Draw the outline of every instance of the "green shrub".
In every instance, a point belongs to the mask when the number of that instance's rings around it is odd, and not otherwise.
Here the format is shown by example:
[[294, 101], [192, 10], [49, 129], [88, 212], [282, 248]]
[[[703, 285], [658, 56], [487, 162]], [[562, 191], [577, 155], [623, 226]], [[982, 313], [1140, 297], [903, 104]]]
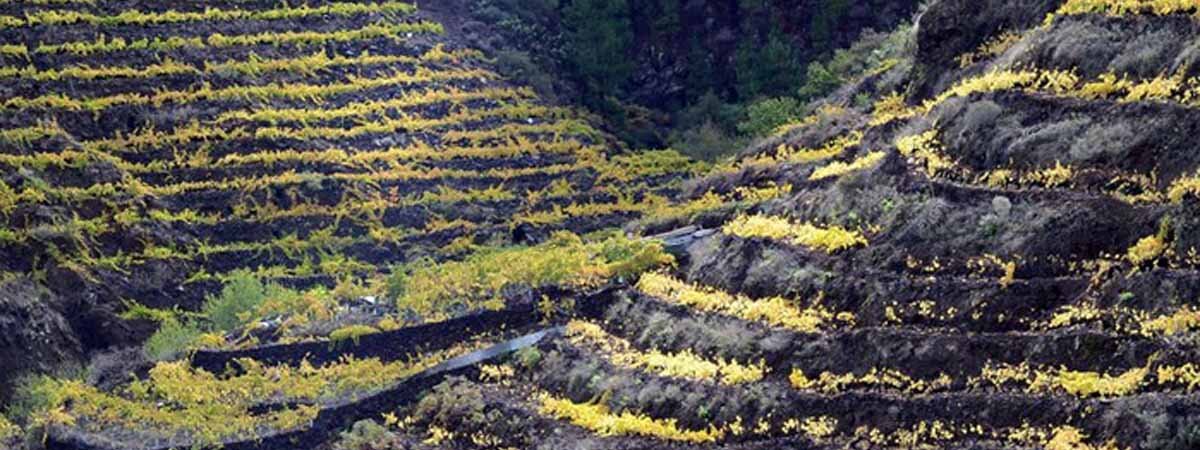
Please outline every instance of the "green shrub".
[[825, 65], [820, 62], [813, 62], [807, 66], [805, 83], [797, 90], [797, 96], [804, 100], [809, 101], [822, 97], [832, 92], [842, 85], [845, 81], [841, 75], [831, 72]]
[[266, 299], [268, 295], [268, 288], [260, 281], [250, 273], [245, 271], [238, 271], [227, 281], [219, 296], [208, 296], [201, 311], [215, 330], [228, 332], [236, 329], [245, 323], [246, 315], [258, 308]]
[[52, 396], [54, 392], [54, 377], [47, 375], [26, 375], [17, 379], [13, 397], [3, 409], [4, 415], [17, 424], [26, 426], [30, 425], [32, 417], [40, 411], [45, 410], [52, 402]]
[[714, 162], [734, 154], [741, 149], [744, 143], [739, 139], [727, 133], [719, 126], [711, 122], [705, 122], [699, 126], [682, 131], [673, 136], [670, 142], [672, 147], [690, 158], [703, 161]]
[[520, 366], [526, 369], [532, 369], [542, 361], [542, 355], [540, 351], [537, 347], [527, 347], [517, 351], [514, 355], [515, 359]]
[[334, 450], [372, 450], [382, 448], [387, 448], [388, 443], [398, 438], [388, 428], [370, 419], [354, 422], [350, 430], [341, 432], [339, 441], [334, 444]]
[[165, 360], [173, 357], [185, 351], [202, 335], [202, 331], [195, 324], [172, 320], [161, 323], [160, 327], [143, 345], [146, 355], [153, 360]]
[[756, 137], [767, 136], [783, 125], [799, 119], [802, 114], [802, 105], [796, 99], [789, 97], [778, 97], [759, 101], [747, 107], [746, 119], [738, 125], [738, 130], [747, 135]]
[[869, 30], [864, 31], [857, 41], [848, 48], [838, 50], [826, 61], [816, 61], [809, 64], [805, 70], [805, 81], [795, 93], [801, 101], [809, 101], [820, 98], [833, 92], [845, 83], [859, 78], [875, 71], [893, 66], [902, 60], [911, 59], [914, 49], [915, 35], [914, 28], [908, 24], [901, 24], [895, 31], [888, 33], [880, 33]]

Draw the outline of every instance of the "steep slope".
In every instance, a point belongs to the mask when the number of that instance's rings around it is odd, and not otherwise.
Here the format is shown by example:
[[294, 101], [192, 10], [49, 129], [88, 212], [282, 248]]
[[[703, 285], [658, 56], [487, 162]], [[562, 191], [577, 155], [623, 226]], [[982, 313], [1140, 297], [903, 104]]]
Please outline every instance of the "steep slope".
[[[282, 3], [266, 1], [171, 4], [156, 2], [13, 1], [0, 3], [0, 40], [4, 42], [0, 72], [0, 218], [0, 265], [6, 289], [2, 300], [0, 398], [7, 397], [17, 375], [78, 365], [89, 351], [139, 343], [155, 328], [151, 321], [118, 319], [119, 312], [149, 308], [194, 310], [233, 276], [248, 271], [256, 278], [302, 290], [324, 285], [329, 290], [316, 301], [328, 307], [368, 295], [368, 280], [388, 275], [391, 266], [427, 258], [438, 260], [460, 258], [473, 247], [540, 242], [556, 229], [583, 233], [618, 225], [674, 191], [667, 181], [692, 168], [686, 160], [668, 153], [628, 154], [575, 110], [541, 103], [528, 88], [510, 84], [489, 69], [490, 61], [480, 52], [455, 45], [411, 4], [391, 1]], [[645, 172], [641, 161], [658, 162]]]
[[[379, 311], [348, 301], [336, 311], [364, 311], [375, 327], [298, 334], [271, 329], [206, 337], [188, 358], [157, 363], [129, 381], [106, 386], [62, 379], [47, 386], [53, 394], [42, 419], [52, 448], [87, 449], [144, 448], [510, 448], [1194, 448], [1200, 411], [1196, 250], [1194, 241], [1200, 165], [1191, 147], [1200, 90], [1195, 64], [1199, 6], [1192, 2], [1074, 0], [1020, 3], [940, 0], [920, 20], [914, 64], [888, 65], [841, 91], [812, 117], [791, 125], [688, 185], [672, 204], [647, 195], [622, 195], [613, 207], [643, 214], [626, 229], [661, 240], [557, 234], [534, 246], [498, 249], [406, 268], [392, 290], [396, 305]], [[669, 176], [684, 165], [667, 153], [576, 160], [606, 180]], [[876, 80], [907, 78], [907, 93], [875, 92]], [[860, 94], [878, 99], [870, 112], [836, 101]], [[277, 316], [290, 330], [312, 311]], [[578, 208], [544, 216], [562, 219]]]
[[[645, 276], [602, 314], [568, 325], [562, 339], [545, 343], [475, 381], [455, 382], [404, 412], [421, 427], [396, 430], [390, 448], [456, 446], [489, 448], [474, 437], [495, 436], [500, 448], [701, 448], [1194, 448], [1197, 442], [1197, 278], [1194, 236], [1197, 162], [1192, 144], [1196, 128], [1196, 5], [1192, 2], [976, 2], [943, 0], [922, 16], [909, 92], [873, 92], [875, 74], [838, 93], [844, 100], [866, 92], [879, 100], [871, 112], [834, 104], [745, 152], [738, 160], [695, 182], [677, 209], [630, 226], [647, 234], [666, 232], [667, 243], [684, 249], [678, 270]], [[476, 399], [468, 412], [447, 407], [454, 395]], [[511, 418], [497, 422], [475, 419], [493, 414]]]

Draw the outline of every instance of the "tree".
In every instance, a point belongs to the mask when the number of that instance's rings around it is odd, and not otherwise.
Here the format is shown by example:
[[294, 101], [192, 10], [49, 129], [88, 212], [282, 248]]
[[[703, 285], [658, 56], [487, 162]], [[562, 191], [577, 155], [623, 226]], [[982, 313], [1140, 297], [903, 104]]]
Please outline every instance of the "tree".
[[633, 41], [633, 31], [626, 0], [575, 0], [562, 12], [568, 39], [568, 59], [579, 80], [593, 100], [614, 94], [630, 76], [633, 69], [628, 53]]
[[751, 38], [743, 41], [735, 55], [736, 61], [738, 95], [743, 100], [749, 100], [763, 96], [775, 96], [788, 93], [799, 83], [801, 66], [797, 60], [793, 46], [779, 29], [774, 29], [768, 36], [766, 44], [760, 47]]
[[836, 39], [836, 32], [839, 22], [843, 19], [850, 9], [850, 0], [821, 0], [818, 4], [810, 18], [809, 31], [809, 38], [812, 49], [830, 49], [834, 47]]

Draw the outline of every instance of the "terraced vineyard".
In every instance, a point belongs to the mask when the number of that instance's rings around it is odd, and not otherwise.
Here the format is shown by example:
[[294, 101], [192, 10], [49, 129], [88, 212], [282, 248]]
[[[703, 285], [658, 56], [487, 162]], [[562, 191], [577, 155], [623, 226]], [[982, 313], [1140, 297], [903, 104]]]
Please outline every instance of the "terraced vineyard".
[[344, 294], [364, 290], [363, 281], [394, 265], [427, 257], [437, 260], [459, 257], [476, 247], [540, 241], [554, 229], [585, 233], [613, 225], [663, 204], [673, 188], [665, 181], [693, 169], [685, 159], [665, 152], [625, 155], [576, 111], [539, 103], [530, 89], [508, 84], [488, 68], [487, 58], [477, 51], [455, 47], [442, 37], [442, 25], [417, 16], [414, 6], [400, 2], [328, 2], [293, 6], [268, 2], [192, 5], [120, 5], [101, 2], [8, 2], [2, 6], [5, 98], [0, 161], [7, 169], [0, 190], [0, 207], [7, 224], [0, 238], [6, 257], [0, 270], [20, 274], [69, 269], [106, 296], [127, 296], [148, 307], [196, 306], [233, 274], [249, 269], [256, 277], [302, 290], [319, 284]]
[[[132, 323], [191, 333], [187, 353], [145, 363], [121, 380], [51, 380], [40, 385], [47, 402], [29, 426], [43, 429], [50, 449], [172, 448], [739, 448], [1193, 448], [1200, 444], [1200, 320], [1197, 240], [1200, 168], [1193, 137], [1200, 128], [1199, 3], [1168, 0], [1035, 2], [1015, 13], [1007, 1], [941, 0], [920, 20], [914, 64], [890, 64], [847, 88], [876, 100], [869, 109], [829, 100], [828, 105], [685, 184], [701, 167], [672, 152], [625, 152], [577, 111], [539, 103], [532, 92], [494, 74], [485, 55], [458, 45], [417, 9], [402, 3], [323, 3], [300, 6], [243, 1], [171, 8], [68, 1], [0, 3], [5, 58], [3, 155], [4, 270], [58, 280], [68, 270], [88, 292], [129, 295], [120, 308]], [[254, 310], [213, 309], [214, 298], [259, 297]], [[906, 92], [878, 92], [882, 80], [899, 76], [910, 83]], [[18, 431], [0, 420], [0, 438]]]
[[[3, 40], [0, 211], [3, 215], [0, 270], [9, 287], [35, 282], [53, 286], [70, 327], [90, 329], [82, 345], [101, 347], [163, 329], [154, 339], [215, 352], [282, 343], [321, 345], [403, 328], [402, 336], [425, 340], [428, 333], [405, 328], [498, 310], [531, 311], [520, 320], [534, 320], [532, 293], [499, 292], [510, 281], [591, 289], [632, 272], [619, 261], [653, 254], [653, 247], [619, 238], [579, 237], [665, 207], [684, 176], [700, 167], [672, 152], [628, 152], [594, 126], [595, 120], [576, 110], [541, 103], [531, 89], [506, 82], [483, 53], [458, 44], [412, 4], [393, 1], [284, 3], [263, 1], [195, 4], [17, 1], [0, 3], [0, 34]], [[110, 407], [142, 427], [165, 426], [154, 440], [174, 435], [175, 428], [212, 427], [178, 435], [182, 442], [211, 442], [258, 432], [267, 423], [290, 429], [312, 418], [315, 407], [306, 404], [253, 421], [247, 409], [270, 406], [216, 394], [226, 408], [206, 426], [184, 405], [168, 427], [147, 397], [93, 398], [92, 412], [112, 422]], [[409, 361], [413, 348], [398, 348], [370, 360], [343, 360], [297, 376], [340, 385], [331, 391], [282, 396], [282, 402], [336, 398], [394, 382], [455, 355], [448, 350], [425, 362]], [[190, 313], [224, 290], [271, 297], [255, 310]], [[528, 262], [526, 278], [471, 277], [480, 263], [504, 270], [524, 250], [505, 246], [546, 242]], [[61, 400], [73, 403], [101, 392], [63, 387]], [[352, 389], [324, 373], [331, 369], [353, 378], [370, 373]], [[85, 428], [88, 411], [72, 408], [73, 422]], [[457, 264], [463, 271], [453, 281], [439, 271]], [[32, 305], [31, 317], [47, 314], [48, 305]], [[4, 375], [6, 393], [21, 366]], [[423, 290], [404, 294], [408, 278]]]

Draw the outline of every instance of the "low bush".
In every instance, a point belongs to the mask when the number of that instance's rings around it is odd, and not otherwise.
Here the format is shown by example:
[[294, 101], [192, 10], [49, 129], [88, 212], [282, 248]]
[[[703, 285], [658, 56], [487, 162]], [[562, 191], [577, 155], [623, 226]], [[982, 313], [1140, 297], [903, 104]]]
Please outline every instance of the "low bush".
[[47, 375], [28, 375], [17, 379], [14, 397], [4, 407], [3, 413], [9, 421], [21, 425], [30, 426], [34, 420], [34, 414], [47, 408], [50, 404], [54, 378]]
[[819, 98], [831, 93], [845, 83], [859, 78], [865, 75], [879, 73], [897, 65], [899, 61], [911, 58], [915, 50], [915, 28], [908, 24], [903, 24], [890, 33], [881, 33], [870, 30], [864, 31], [859, 39], [849, 48], [837, 50], [831, 59], [825, 62], [817, 61], [810, 63], [806, 69], [806, 79], [796, 93], [800, 100], [809, 101]]
[[790, 97], [778, 97], [759, 101], [750, 105], [746, 111], [746, 119], [737, 125], [739, 131], [750, 136], [760, 137], [768, 135], [781, 126], [800, 118], [803, 108], [799, 101]]
[[209, 296], [205, 301], [202, 312], [214, 329], [227, 332], [232, 331], [243, 325], [247, 315], [259, 307], [267, 299], [268, 289], [264, 284], [250, 273], [245, 271], [238, 271], [227, 281], [219, 296]]
[[479, 385], [459, 377], [452, 377], [432, 388], [431, 392], [419, 401], [415, 408], [414, 415], [429, 423], [449, 429], [460, 430], [476, 430], [484, 426], [489, 422], [485, 409], [486, 403]]
[[743, 140], [731, 135], [712, 121], [708, 121], [698, 126], [681, 131], [672, 136], [670, 140], [670, 145], [688, 157], [702, 161], [714, 162], [736, 153], [744, 144]]
[[200, 338], [203, 333], [195, 323], [172, 320], [162, 323], [160, 327], [143, 345], [146, 356], [153, 360], [159, 361], [169, 359], [185, 351]]
[[386, 427], [371, 419], [357, 421], [352, 425], [351, 429], [340, 433], [339, 439], [334, 445], [334, 450], [373, 450], [387, 447], [387, 443], [397, 439], [397, 436]]
[[303, 294], [292, 291], [277, 285], [265, 284], [249, 271], [240, 270], [232, 274], [218, 295], [207, 297], [198, 314], [182, 313], [174, 311], [161, 311], [139, 306], [133, 307], [125, 314], [129, 317], [148, 318], [160, 322], [160, 327], [143, 345], [146, 356], [153, 360], [160, 361], [174, 357], [194, 346], [206, 332], [214, 333], [218, 336], [238, 330], [257, 317], [267, 313], [277, 313], [291, 316], [311, 313], [314, 305], [325, 306], [329, 302], [320, 300], [329, 297], [327, 292], [319, 289]]

